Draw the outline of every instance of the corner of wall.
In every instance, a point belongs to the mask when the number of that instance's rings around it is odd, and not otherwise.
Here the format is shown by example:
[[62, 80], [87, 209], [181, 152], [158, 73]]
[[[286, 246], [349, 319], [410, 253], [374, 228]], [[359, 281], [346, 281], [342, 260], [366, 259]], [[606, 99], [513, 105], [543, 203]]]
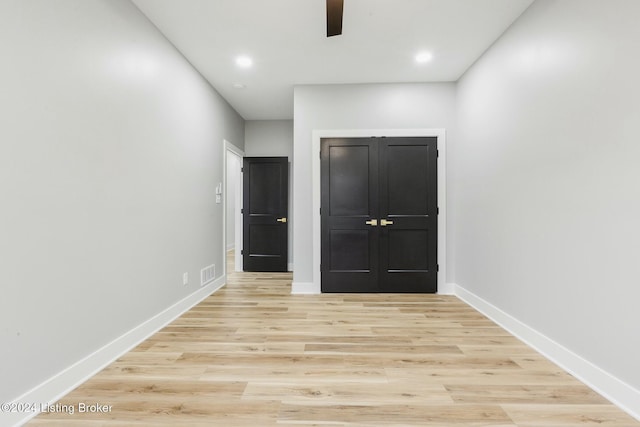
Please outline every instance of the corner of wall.
[[455, 295], [455, 286], [457, 286], [453, 283], [445, 283], [441, 285], [438, 288], [437, 294], [442, 295]]
[[629, 385], [548, 337], [487, 301], [462, 287], [452, 283], [454, 294], [466, 303], [492, 320], [519, 339], [568, 372], [629, 414], [640, 421], [640, 391]]
[[292, 282], [292, 287], [291, 294], [298, 295], [312, 295], [321, 294], [320, 289], [318, 289], [313, 282]]
[[[39, 402], [42, 407], [52, 404], [113, 362], [160, 330], [187, 311], [221, 288], [226, 284], [226, 276], [222, 276], [209, 284], [199, 289], [126, 333], [27, 392], [12, 401], [16, 403], [22, 402], [27, 403]], [[9, 426], [19, 426], [38, 415], [42, 408], [33, 412], [0, 412], [0, 425]]]

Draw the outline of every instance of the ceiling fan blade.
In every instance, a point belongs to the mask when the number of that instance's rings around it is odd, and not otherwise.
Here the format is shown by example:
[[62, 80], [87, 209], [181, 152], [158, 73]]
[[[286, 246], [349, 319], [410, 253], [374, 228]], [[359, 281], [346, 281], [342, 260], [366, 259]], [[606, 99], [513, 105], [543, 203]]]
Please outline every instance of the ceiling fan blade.
[[326, 0], [327, 28], [327, 37], [329, 37], [342, 34], [343, 8], [344, 0]]

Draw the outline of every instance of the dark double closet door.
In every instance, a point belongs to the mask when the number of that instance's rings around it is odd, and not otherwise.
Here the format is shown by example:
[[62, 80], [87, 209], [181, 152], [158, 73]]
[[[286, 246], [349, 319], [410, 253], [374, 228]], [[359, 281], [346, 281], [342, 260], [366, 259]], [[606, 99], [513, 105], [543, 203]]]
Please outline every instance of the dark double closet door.
[[329, 138], [321, 140], [321, 287], [323, 292], [396, 292], [433, 293], [437, 291], [437, 137], [388, 137], [384, 138]]

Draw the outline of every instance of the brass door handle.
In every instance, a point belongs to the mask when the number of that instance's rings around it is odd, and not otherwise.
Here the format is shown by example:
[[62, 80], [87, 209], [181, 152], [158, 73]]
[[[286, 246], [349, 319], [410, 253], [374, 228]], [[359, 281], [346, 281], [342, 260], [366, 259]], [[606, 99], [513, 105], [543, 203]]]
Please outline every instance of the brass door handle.
[[286, 223], [287, 222], [287, 218], [285, 217], [281, 218], [277, 218], [279, 219], [275, 220], [282, 223]]
[[365, 224], [373, 226], [377, 226], [377, 219], [371, 219], [373, 220], [366, 221]]
[[393, 223], [394, 222], [389, 220], [383, 219], [381, 219], [380, 224], [382, 226], [392, 225]]

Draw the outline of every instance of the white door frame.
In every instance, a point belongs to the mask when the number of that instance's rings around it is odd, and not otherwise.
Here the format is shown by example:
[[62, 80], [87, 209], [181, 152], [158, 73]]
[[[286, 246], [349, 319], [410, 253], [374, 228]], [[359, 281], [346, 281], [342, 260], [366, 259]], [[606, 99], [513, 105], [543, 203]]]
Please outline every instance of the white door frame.
[[227, 172], [228, 168], [227, 161], [227, 153], [229, 152], [241, 158], [236, 179], [235, 216], [236, 217], [235, 224], [234, 236], [235, 244], [235, 253], [234, 261], [235, 271], [242, 271], [243, 267], [241, 254], [243, 237], [242, 230], [242, 213], [241, 215], [243, 193], [242, 195], [242, 160], [245, 155], [244, 151], [225, 139], [223, 142], [223, 190], [223, 197], [224, 201], [223, 208], [223, 252], [224, 256], [223, 265], [223, 271], [225, 275], [227, 274], [226, 267], [227, 239], [226, 233], [227, 225], [226, 209], [227, 205]]
[[438, 205], [439, 209], [438, 222], [438, 260], [439, 270], [437, 277], [438, 293], [450, 293], [446, 286], [446, 155], [446, 131], [442, 128], [434, 129], [358, 129], [324, 130], [313, 130], [312, 135], [312, 189], [313, 263], [313, 289], [305, 290], [305, 293], [321, 293], [321, 281], [320, 264], [321, 254], [320, 211], [321, 199], [320, 146], [321, 138], [342, 137], [405, 137], [409, 136], [426, 137], [437, 137], [437, 147], [439, 154], [437, 165], [438, 181]]

